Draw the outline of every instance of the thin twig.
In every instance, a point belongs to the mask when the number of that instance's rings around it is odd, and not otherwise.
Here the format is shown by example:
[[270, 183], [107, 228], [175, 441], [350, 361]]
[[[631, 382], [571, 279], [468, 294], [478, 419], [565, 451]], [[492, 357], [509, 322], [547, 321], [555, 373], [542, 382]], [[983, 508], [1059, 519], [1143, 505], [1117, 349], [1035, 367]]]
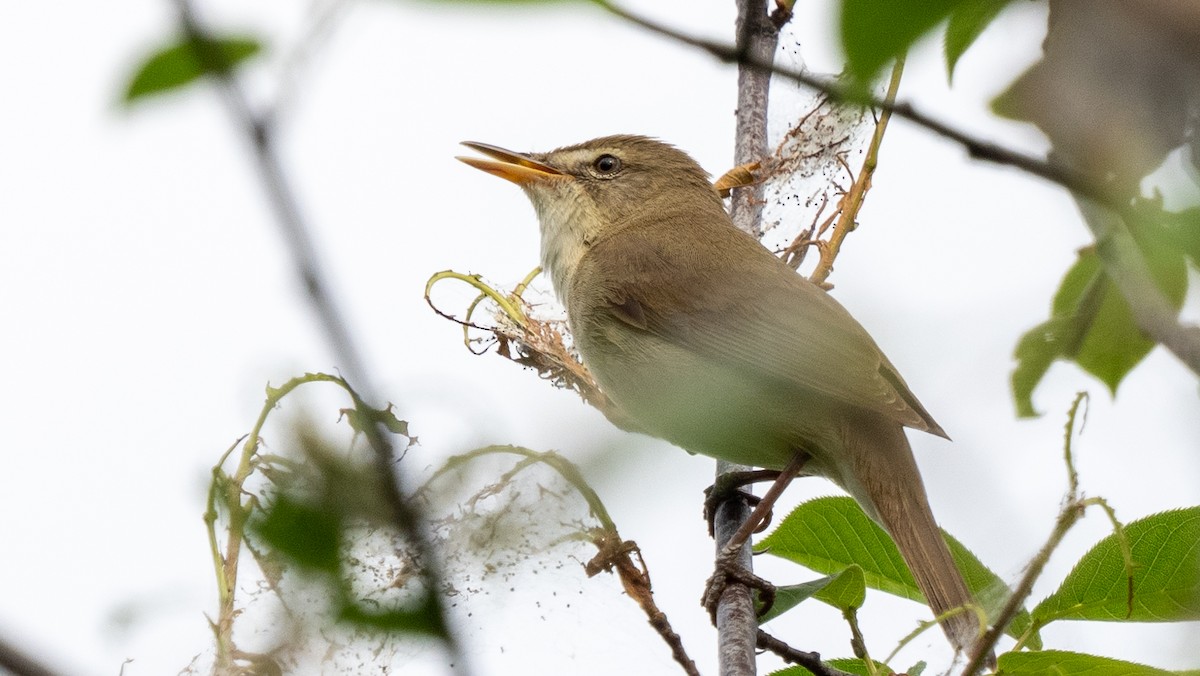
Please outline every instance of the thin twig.
[[418, 495], [432, 490], [437, 479], [453, 470], [482, 457], [500, 454], [517, 455], [523, 463], [504, 475], [499, 484], [510, 482], [515, 474], [534, 464], [542, 464], [549, 467], [572, 486], [588, 505], [589, 513], [598, 520], [601, 526], [589, 530], [590, 541], [600, 550], [584, 567], [590, 578], [602, 571], [616, 572], [628, 596], [636, 602], [646, 615], [649, 623], [671, 650], [673, 657], [688, 676], [700, 676], [697, 667], [684, 648], [681, 637], [674, 631], [666, 615], [654, 601], [650, 573], [638, 545], [621, 537], [615, 524], [597, 493], [585, 479], [577, 466], [555, 452], [537, 452], [523, 447], [507, 445], [492, 445], [449, 458], [417, 491]]
[[793, 648], [783, 641], [760, 629], [757, 633], [757, 647], [771, 652], [782, 658], [785, 662], [798, 665], [810, 671], [816, 676], [853, 676], [849, 673], [837, 669], [821, 661], [819, 653], [801, 651]]
[[[831, 234], [824, 246], [819, 249], [820, 259], [809, 279], [822, 287], [833, 270], [834, 262], [846, 237], [856, 226], [857, 217], [872, 183], [873, 176], [877, 167], [880, 147], [891, 115], [889, 110], [883, 109], [876, 124], [875, 130], [867, 149], [861, 170], [849, 189], [840, 200], [839, 216]], [[899, 58], [894, 65], [885, 100], [890, 103], [895, 101], [904, 67], [904, 58]]]
[[875, 661], [870, 656], [865, 637], [858, 622], [857, 609], [853, 607], [846, 607], [842, 612], [843, 619], [845, 619], [851, 632], [851, 643], [855, 656], [862, 660], [870, 676], [878, 676], [879, 671]]
[[606, 0], [592, 0], [598, 6], [619, 17], [652, 32], [700, 49], [722, 61], [780, 76], [826, 94], [832, 101], [857, 104], [889, 112], [961, 145], [973, 158], [1014, 167], [1065, 187], [1073, 192], [1087, 196], [1109, 206], [1121, 207], [1112, 203], [1112, 196], [1103, 185], [1064, 165], [1011, 150], [968, 134], [915, 109], [911, 104], [904, 102], [890, 102], [861, 90], [853, 88], [835, 79], [775, 64], [773, 60], [757, 58], [752, 54], [740, 54], [737, 49], [728, 45], [683, 33], [665, 25], [629, 12]]
[[[355, 396], [363, 401], [375, 402], [379, 400], [341, 310], [333, 298], [306, 220], [279, 157], [274, 127], [252, 109], [249, 100], [230, 66], [199, 21], [190, 0], [173, 0], [181, 27], [195, 49], [199, 60], [218, 85], [230, 113], [250, 144], [263, 186], [275, 211], [276, 222], [283, 232], [297, 274], [347, 380], [354, 384]], [[363, 432], [375, 455], [377, 468], [386, 487], [386, 496], [395, 524], [414, 547], [422, 563], [421, 570], [431, 597], [429, 606], [437, 615], [435, 619], [456, 673], [465, 675], [470, 672], [461, 644], [448, 620], [445, 600], [435, 591], [441, 589], [441, 572], [435, 552], [422, 528], [419, 513], [403, 497], [394, 451], [385, 431], [377, 423], [364, 426]]]
[[1072, 439], [1075, 433], [1075, 421], [1081, 405], [1086, 399], [1086, 393], [1079, 392], [1068, 414], [1064, 447], [1064, 462], [1066, 466], [1068, 479], [1068, 490], [1064, 504], [1057, 518], [1052, 532], [1045, 543], [1033, 558], [1017, 586], [991, 625], [972, 647], [967, 665], [962, 676], [975, 676], [983, 669], [1000, 637], [1019, 613], [1050, 558], [1071, 528], [1082, 518], [1088, 506], [1098, 504], [1096, 500], [1080, 499], [1078, 492], [1078, 476], [1072, 453]]
[[1065, 505], [1056, 520], [1053, 531], [1043, 546], [1032, 559], [1024, 575], [991, 626], [984, 633], [974, 645], [967, 665], [963, 672], [963, 676], [974, 676], [981, 671], [1000, 637], [1023, 607], [1032, 590], [1033, 585], [1040, 576], [1053, 553], [1076, 522], [1083, 516], [1085, 506], [1073, 501]]
[[742, 545], [749, 541], [750, 536], [759, 529], [767, 519], [774, 505], [787, 487], [796, 477], [810, 457], [807, 453], [797, 452], [785, 469], [778, 473], [774, 481], [760, 500], [751, 514], [735, 533], [722, 551], [722, 555], [731, 558]]

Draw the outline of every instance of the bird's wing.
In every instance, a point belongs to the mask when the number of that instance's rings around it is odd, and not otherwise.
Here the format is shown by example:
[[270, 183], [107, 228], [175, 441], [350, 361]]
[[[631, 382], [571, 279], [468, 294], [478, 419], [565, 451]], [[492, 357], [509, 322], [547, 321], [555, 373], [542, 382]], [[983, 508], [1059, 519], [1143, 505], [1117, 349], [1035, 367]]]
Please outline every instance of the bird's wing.
[[[725, 223], [693, 224], [683, 231], [646, 220], [598, 241], [580, 263], [579, 277], [601, 282], [582, 293], [600, 294], [589, 303], [591, 312], [603, 312], [635, 328], [646, 331], [749, 374], [774, 378], [835, 401], [876, 412], [909, 427], [946, 437], [863, 327], [833, 298], [786, 266], [752, 238]], [[761, 263], [746, 265], [757, 258]]]

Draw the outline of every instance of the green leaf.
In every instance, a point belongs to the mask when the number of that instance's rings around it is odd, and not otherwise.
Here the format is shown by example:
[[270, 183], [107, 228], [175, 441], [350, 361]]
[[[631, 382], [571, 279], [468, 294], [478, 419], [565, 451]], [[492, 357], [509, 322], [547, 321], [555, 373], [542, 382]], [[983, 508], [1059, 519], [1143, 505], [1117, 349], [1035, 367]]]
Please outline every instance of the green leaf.
[[[785, 518], [775, 530], [757, 545], [758, 550], [793, 561], [819, 573], [835, 576], [853, 565], [860, 566], [866, 586], [924, 603], [924, 598], [895, 545], [885, 531], [868, 518], [854, 500], [848, 497], [824, 497], [803, 503]], [[967, 585], [986, 612], [994, 615], [1003, 604], [1009, 592], [1003, 580], [985, 566], [968, 550], [951, 536], [944, 534], [952, 555]], [[1030, 616], [1023, 610], [1009, 628], [1009, 634], [1016, 636], [1030, 626]], [[1039, 646], [1036, 636], [1029, 645]]]
[[865, 600], [865, 586], [861, 567], [852, 565], [838, 574], [795, 585], [776, 587], [774, 601], [768, 612], [759, 617], [759, 623], [765, 623], [780, 616], [809, 598], [816, 598], [844, 612], [851, 609], [861, 608]]
[[841, 10], [841, 38], [849, 72], [860, 83], [867, 83], [875, 77], [886, 63], [905, 53], [915, 41], [942, 21], [958, 6], [969, 0], [843, 0]]
[[407, 421], [401, 420], [395, 415], [393, 407], [389, 405], [387, 409], [372, 409], [364, 406], [362, 410], [355, 408], [344, 408], [339, 411], [340, 415], [345, 418], [354, 430], [360, 434], [365, 432], [369, 424], [380, 424], [388, 431], [411, 439]]
[[759, 622], [764, 624], [774, 619], [803, 602], [827, 586], [839, 576], [830, 575], [800, 584], [777, 587], [774, 602], [769, 610], [759, 618]]
[[[824, 662], [834, 668], [858, 676], [872, 676], [863, 659], [857, 658], [835, 658]], [[812, 672], [801, 666], [792, 666], [772, 673], [769, 676], [813, 676]], [[875, 665], [878, 676], [889, 676], [895, 672], [880, 662], [876, 661]]]
[[1194, 266], [1200, 267], [1200, 207], [1196, 207], [1180, 212], [1162, 212], [1163, 222], [1166, 236], [1172, 245], [1184, 253], [1192, 262]]
[[957, 62], [966, 51], [973, 44], [986, 28], [1012, 0], [970, 0], [961, 3], [951, 12], [944, 40], [944, 48], [948, 81], [952, 81]]
[[[198, 53], [194, 42], [187, 38], [182, 38], [174, 43], [160, 49], [146, 58], [129, 81], [123, 97], [124, 103], [129, 104], [135, 101], [181, 88], [194, 82], [211, 69], [205, 67], [205, 63]], [[212, 38], [211, 43], [225, 68], [232, 68], [260, 52], [262, 44], [256, 38], [243, 36], [225, 36]]]
[[998, 659], [999, 673], [1008, 676], [1048, 676], [1179, 676], [1189, 672], [1174, 672], [1125, 661], [1093, 655], [1054, 650], [1029, 652], [1011, 652], [1000, 655]]
[[303, 567], [333, 574], [338, 571], [342, 525], [338, 514], [301, 503], [284, 494], [279, 494], [270, 506], [253, 523], [253, 530], [276, 550]]
[[1200, 620], [1200, 506], [1153, 515], [1129, 524], [1124, 530], [1130, 544], [1134, 566], [1131, 587], [1119, 538], [1114, 534], [1105, 538], [1083, 556], [1057, 590], [1037, 605], [1032, 614], [1039, 626], [1061, 619], [1156, 622]]
[[850, 497], [824, 497], [803, 503], [790, 513], [771, 534], [762, 540], [756, 548], [767, 553], [790, 560], [820, 573], [836, 575], [852, 565], [861, 566], [866, 586], [921, 602], [925, 601], [894, 544], [883, 530], [868, 518]]
[[[1085, 370], [1103, 381], [1114, 396], [1120, 382], [1155, 347], [1155, 342], [1149, 338], [1136, 326], [1127, 302], [1105, 274], [1103, 297], [1088, 327], [1084, 338], [1074, 359]], [[1178, 250], [1164, 245], [1161, 236], [1161, 229], [1156, 222], [1151, 231], [1146, 232], [1139, 243], [1151, 274], [1176, 311], [1181, 308], [1187, 287], [1187, 271], [1183, 257]], [[1086, 312], [1087, 306], [1080, 306]]]
[[1072, 325], [1066, 318], [1049, 319], [1030, 330], [1020, 338], [1014, 354], [1017, 363], [1011, 376], [1011, 384], [1016, 404], [1018, 417], [1026, 418], [1035, 417], [1041, 414], [1033, 407], [1032, 393], [1049, 368], [1064, 352], [1060, 346], [1068, 341]]
[[[1038, 415], [1032, 404], [1032, 393], [1055, 359], [1073, 360], [1086, 371], [1101, 380], [1114, 396], [1120, 382], [1155, 346], [1155, 342], [1144, 336], [1133, 320], [1128, 304], [1104, 271], [1095, 249], [1090, 247], [1080, 252], [1077, 261], [1066, 273], [1053, 301], [1051, 318], [1030, 330], [1019, 340], [1014, 356], [1017, 361], [1011, 380], [1018, 416], [1031, 417]], [[1144, 207], [1135, 213], [1143, 214], [1130, 227], [1152, 275], [1175, 309], [1181, 308], [1187, 288], [1187, 272], [1181, 245], [1199, 229], [1189, 214], [1174, 214]]]
[[862, 607], [865, 601], [865, 578], [862, 568], [857, 565], [851, 565], [834, 578], [828, 585], [816, 592], [815, 597], [845, 613]]

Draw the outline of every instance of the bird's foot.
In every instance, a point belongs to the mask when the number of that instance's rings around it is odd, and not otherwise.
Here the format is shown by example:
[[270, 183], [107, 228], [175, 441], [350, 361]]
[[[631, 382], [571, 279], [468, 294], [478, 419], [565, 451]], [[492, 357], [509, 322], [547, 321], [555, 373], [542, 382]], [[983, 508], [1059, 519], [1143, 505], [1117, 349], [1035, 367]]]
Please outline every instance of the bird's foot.
[[758, 605], [756, 614], [760, 617], [770, 610], [775, 600], [776, 588], [772, 583], [750, 571], [738, 561], [738, 550], [725, 549], [716, 558], [713, 575], [708, 579], [702, 600], [702, 604], [708, 611], [715, 626], [717, 609], [722, 596], [732, 581], [758, 591]]
[[[744, 486], [763, 481], [775, 481], [781, 472], [774, 470], [752, 470], [721, 474], [713, 484], [705, 490], [704, 515], [708, 525], [709, 536], [714, 537], [714, 522], [716, 515], [717, 507], [736, 493], [741, 495], [748, 505], [755, 506], [761, 501], [759, 497], [740, 490]], [[769, 524], [772, 516], [768, 513], [761, 526], [754, 532], [759, 532]]]

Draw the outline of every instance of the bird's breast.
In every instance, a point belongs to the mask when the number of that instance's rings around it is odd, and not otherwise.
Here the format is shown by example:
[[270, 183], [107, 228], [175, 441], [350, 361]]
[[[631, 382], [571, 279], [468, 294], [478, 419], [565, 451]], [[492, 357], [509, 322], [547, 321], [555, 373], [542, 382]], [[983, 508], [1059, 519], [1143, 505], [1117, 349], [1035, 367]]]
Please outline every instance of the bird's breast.
[[803, 425], [802, 403], [774, 381], [749, 376], [646, 331], [640, 331], [615, 319], [606, 320], [571, 311], [571, 329], [581, 356], [603, 391], [646, 432], [665, 439], [689, 451], [752, 466], [781, 469], [790, 460], [800, 437], [812, 437], [812, 432], [798, 428]]

